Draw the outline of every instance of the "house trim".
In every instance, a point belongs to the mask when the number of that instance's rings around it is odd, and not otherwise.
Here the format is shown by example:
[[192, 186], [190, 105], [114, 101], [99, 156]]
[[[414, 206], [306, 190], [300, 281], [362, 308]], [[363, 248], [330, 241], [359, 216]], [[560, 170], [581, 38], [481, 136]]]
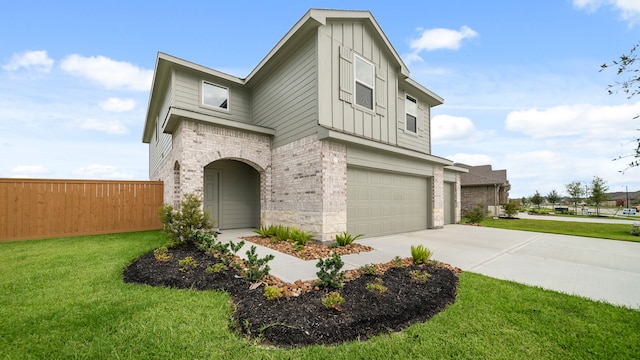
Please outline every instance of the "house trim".
[[211, 124], [257, 133], [265, 135], [275, 136], [276, 130], [266, 127], [242, 123], [237, 121], [224, 119], [196, 112], [190, 110], [173, 107], [170, 107], [167, 124], [164, 129], [164, 133], [173, 133], [182, 119], [182, 118], [186, 118]]

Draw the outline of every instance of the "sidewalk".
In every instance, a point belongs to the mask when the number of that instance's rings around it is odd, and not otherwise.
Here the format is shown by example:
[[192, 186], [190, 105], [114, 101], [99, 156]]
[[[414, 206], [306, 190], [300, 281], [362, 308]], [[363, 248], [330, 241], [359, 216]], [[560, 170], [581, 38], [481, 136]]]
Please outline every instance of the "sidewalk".
[[[362, 239], [357, 242], [373, 247], [374, 251], [343, 256], [345, 270], [357, 268], [363, 265], [391, 261], [395, 256], [410, 257], [410, 246], [422, 244], [432, 250], [433, 258], [471, 272], [589, 298], [640, 310], [640, 243], [490, 228], [461, 225], [447, 225], [444, 229], [428, 230]], [[305, 261], [256, 244], [259, 255], [274, 254], [275, 258], [270, 264], [272, 274], [287, 282], [316, 279], [316, 260]], [[228, 230], [218, 237], [222, 241], [237, 239], [241, 236], [255, 235], [249, 229], [239, 230]], [[243, 255], [252, 244], [247, 243], [238, 254]]]

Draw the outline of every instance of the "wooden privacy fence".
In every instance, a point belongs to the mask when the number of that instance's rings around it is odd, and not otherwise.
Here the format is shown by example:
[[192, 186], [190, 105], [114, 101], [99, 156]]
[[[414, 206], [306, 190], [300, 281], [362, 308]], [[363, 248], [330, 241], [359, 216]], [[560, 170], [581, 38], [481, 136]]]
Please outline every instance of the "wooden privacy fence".
[[158, 181], [108, 181], [74, 180], [24, 179], [0, 179], [0, 241], [112, 233], [161, 229], [158, 210], [163, 204], [163, 183]]

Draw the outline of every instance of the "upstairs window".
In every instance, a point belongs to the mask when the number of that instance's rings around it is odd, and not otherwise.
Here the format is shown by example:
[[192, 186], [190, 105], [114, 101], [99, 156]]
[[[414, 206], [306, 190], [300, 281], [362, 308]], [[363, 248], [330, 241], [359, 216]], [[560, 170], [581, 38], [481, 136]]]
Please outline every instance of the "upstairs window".
[[406, 123], [405, 128], [408, 132], [417, 133], [417, 100], [406, 94], [405, 106], [406, 118]]
[[367, 61], [357, 56], [355, 58], [355, 90], [356, 104], [371, 110], [373, 110], [374, 88], [374, 84], [375, 78], [373, 65]]
[[225, 87], [204, 81], [202, 83], [202, 101], [203, 105], [219, 109], [228, 110], [229, 89]]

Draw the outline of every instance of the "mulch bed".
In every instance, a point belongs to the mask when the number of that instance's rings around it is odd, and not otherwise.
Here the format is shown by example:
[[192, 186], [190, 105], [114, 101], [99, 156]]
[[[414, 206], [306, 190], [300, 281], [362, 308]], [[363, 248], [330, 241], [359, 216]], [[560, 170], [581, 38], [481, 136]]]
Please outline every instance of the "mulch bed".
[[249, 237], [243, 237], [244, 240], [270, 248], [286, 254], [294, 256], [304, 260], [310, 260], [330, 257], [334, 252], [341, 256], [351, 254], [372, 251], [372, 247], [360, 244], [355, 242], [348, 245], [334, 248], [331, 248], [325, 244], [320, 244], [313, 242], [308, 242], [302, 250], [297, 250], [293, 243], [285, 241], [275, 241], [269, 238], [264, 238], [260, 236], [251, 236]]
[[[252, 290], [249, 283], [240, 278], [235, 270], [230, 269], [217, 273], [206, 273], [204, 269], [216, 263], [216, 259], [192, 247], [181, 247], [170, 250], [174, 257], [168, 261], [157, 261], [152, 251], [143, 255], [128, 266], [124, 272], [124, 281], [128, 282], [184, 289], [225, 291], [229, 293], [234, 304], [233, 322], [239, 332], [267, 344], [288, 347], [295, 347], [316, 344], [335, 344], [353, 340], [362, 340], [377, 334], [398, 331], [414, 323], [427, 320], [454, 302], [456, 297], [459, 270], [444, 264], [434, 262], [424, 265], [411, 265], [410, 258], [401, 261], [408, 266], [397, 267], [391, 263], [375, 265], [379, 273], [375, 275], [367, 275], [352, 271], [343, 288], [338, 290], [344, 300], [340, 311], [324, 307], [321, 298], [333, 290], [320, 289], [306, 286], [305, 291], [277, 300], [267, 300], [264, 296], [264, 285]], [[427, 271], [432, 276], [424, 283], [415, 282], [409, 275], [411, 270]], [[195, 269], [182, 271], [178, 261], [190, 255], [199, 264]], [[379, 278], [387, 289], [383, 294], [366, 290], [367, 283], [379, 283]]]

